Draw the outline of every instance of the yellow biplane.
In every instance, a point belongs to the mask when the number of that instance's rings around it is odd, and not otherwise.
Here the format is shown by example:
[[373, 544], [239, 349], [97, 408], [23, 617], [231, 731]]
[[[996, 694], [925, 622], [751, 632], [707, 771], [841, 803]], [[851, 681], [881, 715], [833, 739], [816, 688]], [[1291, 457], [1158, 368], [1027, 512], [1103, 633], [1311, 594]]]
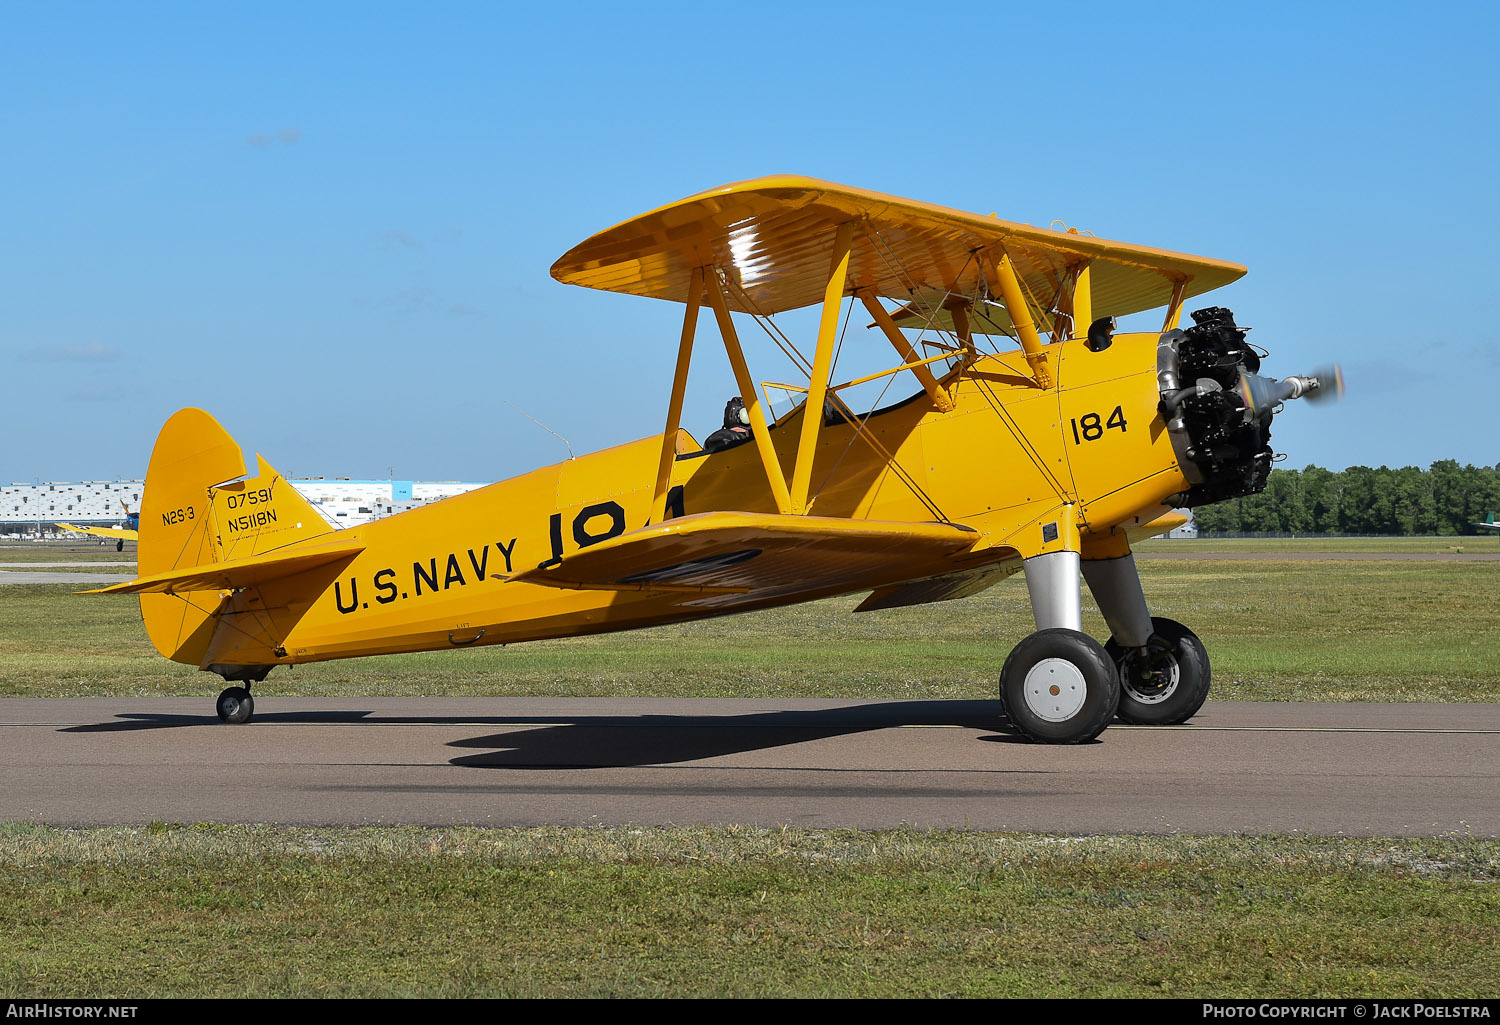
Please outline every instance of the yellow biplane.
[[[1012, 649], [999, 675], [1004, 715], [1018, 732], [1038, 742], [1073, 743], [1095, 738], [1116, 715], [1129, 722], [1180, 723], [1195, 713], [1209, 692], [1210, 664], [1200, 640], [1180, 623], [1150, 616], [1129, 546], [1182, 520], [1171, 510], [1263, 489], [1272, 459], [1268, 426], [1281, 401], [1327, 389], [1318, 377], [1266, 378], [1229, 311], [1211, 307], [1178, 328], [1184, 300], [1240, 278], [1240, 265], [1028, 226], [801, 177], [780, 176], [732, 184], [664, 206], [590, 237], [556, 261], [551, 274], [565, 283], [674, 301], [685, 307], [663, 433], [572, 460], [355, 528], [334, 531], [262, 457], [250, 478], [239, 447], [207, 412], [184, 408], [162, 427], [146, 476], [137, 579], [92, 593], [137, 594], [151, 641], [164, 656], [223, 676], [220, 718], [243, 723], [254, 710], [249, 688], [281, 664], [574, 636], [702, 618], [868, 590], [860, 611], [963, 598], [1023, 570], [1037, 629]], [[679, 423], [702, 306], [710, 310], [743, 398], [746, 443], [707, 453]], [[746, 364], [734, 313], [761, 319], [813, 305], [822, 309], [810, 356], [790, 347], [807, 380], [793, 409], [771, 418]], [[834, 353], [847, 303], [897, 361], [880, 374], [835, 383]], [[904, 372], [921, 387], [906, 400], [856, 415], [840, 395], [853, 386]], [[1081, 632], [1081, 574], [1114, 635], [1103, 645]], [[1161, 331], [1116, 334], [1114, 317], [1165, 306]]]
[[130, 510], [124, 502], [120, 503], [126, 512], [125, 520], [117, 527], [105, 527], [83, 526], [59, 522], [54, 525], [68, 531], [114, 540], [118, 551], [123, 551], [125, 541], [137, 542], [139, 538], [139, 514]]

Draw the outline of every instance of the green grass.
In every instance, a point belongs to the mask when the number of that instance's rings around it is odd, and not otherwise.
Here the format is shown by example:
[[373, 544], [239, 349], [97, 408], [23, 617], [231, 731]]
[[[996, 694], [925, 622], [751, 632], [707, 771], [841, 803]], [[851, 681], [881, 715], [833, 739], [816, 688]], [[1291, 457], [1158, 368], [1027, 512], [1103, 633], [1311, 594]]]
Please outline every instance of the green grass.
[[[262, 687], [265, 693], [307, 696], [477, 695], [722, 697], [979, 698], [991, 697], [1004, 656], [1033, 626], [1024, 585], [1016, 578], [968, 600], [853, 615], [858, 596], [705, 621], [595, 637], [316, 664], [277, 670]], [[1155, 613], [1183, 621], [1201, 635], [1213, 659], [1214, 698], [1226, 700], [1421, 701], [1500, 701], [1500, 564], [1486, 562], [1141, 560], [1143, 583]], [[158, 657], [145, 637], [134, 599], [74, 595], [67, 584], [0, 587], [0, 696], [198, 695], [217, 691], [216, 679]], [[1091, 602], [1085, 601], [1085, 629], [1101, 639], [1108, 634]]]
[[1195, 538], [1191, 539], [1149, 540], [1133, 547], [1136, 551], [1146, 553], [1233, 553], [1242, 552], [1312, 554], [1318, 553], [1445, 554], [1459, 552], [1500, 554], [1500, 532], [1485, 535], [1458, 537], [1321, 537], [1313, 536], [1279, 539]]
[[[7, 566], [0, 562], [0, 573], [19, 573], [40, 572], [64, 574], [77, 574], [87, 577], [98, 577], [106, 575], [118, 575], [121, 580], [127, 580], [136, 575], [136, 569], [134, 564], [115, 566], [104, 564], [93, 564], [77, 566], [43, 562], [34, 562], [23, 565], [15, 565]], [[4, 585], [6, 578], [0, 575], [0, 585]], [[104, 586], [101, 584], [88, 584], [84, 586]]]
[[103, 546], [93, 541], [55, 541], [29, 542], [11, 541], [0, 544], [0, 563], [42, 563], [62, 561], [95, 561], [99, 562], [134, 561], [136, 557], [136, 546], [134, 542], [127, 542], [123, 551], [117, 551], [113, 541]]
[[319, 830], [237, 827], [64, 830], [0, 826], [0, 991], [10, 997], [281, 996], [860, 996], [1494, 997], [1500, 959], [1500, 843], [1466, 838], [1394, 841], [1240, 837], [1050, 837], [902, 831], [874, 833], [747, 829]]

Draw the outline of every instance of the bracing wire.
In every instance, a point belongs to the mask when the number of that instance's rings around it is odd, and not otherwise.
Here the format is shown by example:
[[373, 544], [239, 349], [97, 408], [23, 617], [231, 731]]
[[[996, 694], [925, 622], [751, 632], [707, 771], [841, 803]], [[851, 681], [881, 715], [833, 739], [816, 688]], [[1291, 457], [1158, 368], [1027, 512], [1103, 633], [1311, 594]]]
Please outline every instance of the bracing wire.
[[770, 315], [762, 313], [748, 294], [737, 284], [729, 281], [727, 277], [722, 279], [734, 292], [741, 305], [746, 307], [752, 318], [799, 371], [807, 375], [811, 380], [812, 366], [780, 328]]
[[[898, 376], [893, 374], [888, 377], [885, 384], [867, 412], [854, 423], [855, 429], [845, 447], [813, 495], [814, 501], [828, 485], [857, 438], [861, 440], [883, 459], [897, 477], [938, 520], [947, 521], [947, 517], [936, 503], [868, 429], [868, 421], [883, 400]], [[837, 361], [852, 318], [854, 304], [852, 300], [846, 310], [844, 323], [829, 374]], [[914, 280], [904, 267], [892, 267], [890, 261], [893, 254], [881, 253], [882, 259], [886, 260], [888, 270], [899, 279], [910, 282]], [[812, 415], [812, 410], [806, 410], [803, 415]], [[909, 286], [913, 294], [918, 290], [914, 287]], [[936, 334], [944, 333], [935, 329]], [[822, 415], [822, 411], [817, 411], [817, 415]]]
[[830, 380], [837, 366], [842, 347], [847, 334], [855, 303], [852, 297], [845, 311], [844, 320], [830, 366]]
[[[913, 299], [913, 303], [926, 314], [926, 320], [916, 340], [917, 344], [921, 344], [928, 330], [941, 337], [952, 334], [956, 343], [956, 334], [942, 330], [933, 322], [939, 310], [943, 308], [951, 297], [958, 295], [952, 284], [946, 286], [942, 299], [935, 306], [923, 296], [921, 287], [904, 265], [894, 249], [878, 230], [867, 229], [867, 235], [872, 241], [872, 247], [881, 257], [889, 272], [904, 284]], [[974, 262], [983, 281], [983, 266], [977, 263], [977, 250], [971, 251], [955, 276], [954, 281], [960, 280], [970, 264]]]
[[813, 495], [814, 501], [831, 482], [839, 466], [847, 455], [856, 439], [862, 439], [878, 457], [883, 459], [897, 477], [928, 510], [937, 520], [949, 522], [946, 516], [935, 502], [905, 469], [897, 461], [892, 453], [881, 444], [867, 428], [868, 421], [883, 400], [886, 393], [894, 382], [895, 375], [891, 375], [869, 410], [854, 425], [855, 429], [844, 449]]
[[[239, 625], [230, 618], [230, 613], [220, 611], [224, 603], [222, 599], [219, 607], [212, 609], [202, 607], [183, 595], [175, 592], [166, 592], [197, 611], [215, 619], [216, 623], [241, 634], [257, 644], [266, 643], [266, 637], [253, 634]], [[249, 611], [257, 625], [270, 634], [270, 625], [261, 621], [260, 617], [262, 610]]]
[[569, 452], [569, 460], [576, 458], [569, 442], [561, 435], [511, 402], [502, 399], [503, 402], [554, 436], [563, 441]]

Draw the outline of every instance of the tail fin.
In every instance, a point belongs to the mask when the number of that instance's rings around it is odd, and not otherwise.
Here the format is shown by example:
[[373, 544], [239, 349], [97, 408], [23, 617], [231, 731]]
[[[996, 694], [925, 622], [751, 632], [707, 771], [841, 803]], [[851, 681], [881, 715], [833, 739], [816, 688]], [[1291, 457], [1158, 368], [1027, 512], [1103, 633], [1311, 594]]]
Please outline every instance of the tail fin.
[[[258, 455], [258, 476], [247, 481], [244, 458], [236, 442], [210, 414], [190, 407], [172, 415], [159, 433], [149, 464], [141, 505], [137, 569], [142, 577], [253, 556], [331, 530], [319, 513]], [[179, 594], [140, 594], [141, 612], [150, 640], [162, 655], [179, 662], [201, 666], [214, 635], [223, 596], [214, 590]]]
[[213, 523], [219, 546], [218, 560], [242, 559], [262, 554], [303, 539], [329, 533], [333, 528], [313, 506], [261, 456], [257, 454], [257, 477], [213, 487]]

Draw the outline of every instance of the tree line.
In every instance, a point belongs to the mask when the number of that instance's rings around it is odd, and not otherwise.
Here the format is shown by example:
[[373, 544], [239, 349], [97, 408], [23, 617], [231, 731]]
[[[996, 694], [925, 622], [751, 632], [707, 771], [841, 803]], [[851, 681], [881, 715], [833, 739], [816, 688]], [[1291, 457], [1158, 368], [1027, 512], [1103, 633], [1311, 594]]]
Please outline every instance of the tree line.
[[1310, 465], [1301, 471], [1273, 469], [1263, 493], [1196, 508], [1192, 511], [1200, 534], [1275, 532], [1305, 534], [1436, 535], [1472, 535], [1481, 532], [1472, 525], [1500, 507], [1500, 467], [1461, 466], [1454, 460], [1439, 460], [1426, 470], [1411, 466], [1399, 468], [1355, 466], [1336, 472]]

